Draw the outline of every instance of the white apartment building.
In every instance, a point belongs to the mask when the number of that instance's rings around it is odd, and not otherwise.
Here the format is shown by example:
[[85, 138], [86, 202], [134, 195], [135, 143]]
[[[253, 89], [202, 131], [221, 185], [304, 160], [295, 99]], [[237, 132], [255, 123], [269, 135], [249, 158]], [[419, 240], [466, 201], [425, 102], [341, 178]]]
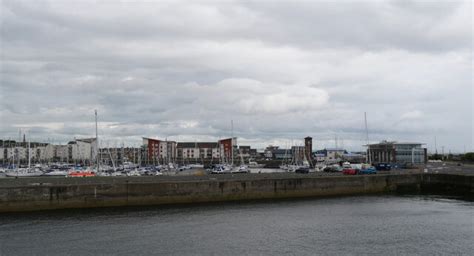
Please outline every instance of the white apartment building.
[[[69, 160], [76, 161], [94, 161], [96, 156], [97, 148], [97, 142], [95, 138], [90, 138], [86, 139], [77, 139], [68, 143], [68, 149], [67, 156]], [[62, 147], [61, 150], [63, 150]], [[60, 152], [63, 153], [65, 152]]]
[[219, 159], [221, 155], [221, 150], [217, 142], [178, 142], [177, 147], [177, 157], [181, 159], [209, 159], [214, 158]]

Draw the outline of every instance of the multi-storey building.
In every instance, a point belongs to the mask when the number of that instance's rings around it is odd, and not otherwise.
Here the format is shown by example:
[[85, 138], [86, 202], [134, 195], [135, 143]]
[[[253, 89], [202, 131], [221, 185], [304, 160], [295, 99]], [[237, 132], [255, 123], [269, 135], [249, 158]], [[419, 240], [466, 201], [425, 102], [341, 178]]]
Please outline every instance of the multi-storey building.
[[422, 143], [405, 142], [405, 143], [393, 141], [381, 141], [380, 143], [372, 144], [368, 145], [367, 153], [368, 161], [375, 163], [386, 163], [409, 164], [422, 164], [427, 162], [427, 149], [422, 147]]
[[222, 162], [228, 162], [230, 163], [236, 154], [237, 153], [234, 147], [236, 144], [236, 138], [229, 138], [227, 139], [223, 139], [218, 141], [219, 146], [220, 158]]
[[239, 157], [248, 158], [256, 158], [257, 156], [257, 151], [256, 149], [252, 149], [251, 146], [239, 146], [238, 151], [238, 153]]
[[68, 161], [73, 161], [86, 162], [90, 163], [94, 161], [95, 161], [97, 153], [97, 142], [95, 138], [89, 138], [85, 139], [77, 139], [68, 143], [67, 153], [67, 157]]
[[148, 138], [143, 138], [143, 144], [147, 151], [147, 161], [150, 162], [163, 162], [163, 161], [167, 162], [171, 161], [176, 158], [177, 152], [177, 143], [174, 141], [160, 140]]
[[130, 162], [136, 164], [150, 164], [154, 161], [147, 162], [147, 152], [144, 147], [114, 147], [112, 148], [100, 148], [100, 160], [101, 164], [111, 165], [110, 166], [114, 165], [118, 166], [127, 163], [125, 162]]
[[178, 159], [219, 159], [220, 155], [219, 144], [215, 142], [178, 142], [177, 147], [177, 155]]

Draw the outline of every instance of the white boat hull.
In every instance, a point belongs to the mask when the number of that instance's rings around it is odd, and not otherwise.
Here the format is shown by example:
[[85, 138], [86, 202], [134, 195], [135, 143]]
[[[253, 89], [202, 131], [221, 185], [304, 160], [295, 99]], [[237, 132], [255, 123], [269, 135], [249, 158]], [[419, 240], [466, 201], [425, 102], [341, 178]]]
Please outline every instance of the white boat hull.
[[39, 171], [34, 171], [36, 172], [7, 172], [4, 174], [8, 177], [37, 177], [43, 175], [43, 172]]
[[67, 176], [68, 174], [68, 172], [66, 171], [54, 171], [52, 172], [44, 173], [43, 176]]

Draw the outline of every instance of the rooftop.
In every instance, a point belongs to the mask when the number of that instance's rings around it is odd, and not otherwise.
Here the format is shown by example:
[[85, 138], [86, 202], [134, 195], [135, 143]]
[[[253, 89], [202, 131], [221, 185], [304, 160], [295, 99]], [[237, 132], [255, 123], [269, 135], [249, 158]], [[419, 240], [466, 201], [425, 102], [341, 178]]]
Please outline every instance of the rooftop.
[[326, 148], [323, 150], [330, 151], [346, 151], [344, 149], [340, 148]]
[[177, 144], [177, 148], [218, 148], [218, 143], [216, 142], [178, 142]]
[[364, 146], [381, 145], [424, 145], [427, 143], [413, 142], [406, 142], [388, 141], [385, 140], [378, 143], [373, 143], [365, 145]]

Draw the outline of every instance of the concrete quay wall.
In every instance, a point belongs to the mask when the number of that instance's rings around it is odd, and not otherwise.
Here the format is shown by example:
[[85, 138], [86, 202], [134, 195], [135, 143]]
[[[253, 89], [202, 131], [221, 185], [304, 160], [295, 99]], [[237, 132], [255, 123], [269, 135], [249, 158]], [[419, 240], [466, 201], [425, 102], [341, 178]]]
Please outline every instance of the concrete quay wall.
[[441, 173], [437, 174], [431, 173], [421, 175], [423, 176], [420, 185], [420, 192], [427, 193], [448, 194], [460, 195], [464, 196], [467, 200], [474, 200], [474, 175], [452, 174]]
[[279, 175], [228, 177], [223, 176], [216, 178], [209, 177], [198, 179], [180, 179], [176, 180], [156, 179], [111, 178], [107, 177], [97, 178], [72, 178], [30, 179], [22, 181], [11, 180], [0, 183], [0, 212], [31, 211], [70, 208], [85, 208], [119, 206], [152, 205], [190, 203], [228, 201], [266, 199], [309, 197], [319, 197], [368, 194], [402, 191], [419, 191], [424, 187], [429, 188], [442, 187], [441, 190], [458, 186], [462, 187], [461, 191], [473, 193], [473, 176], [460, 175], [422, 174], [385, 174], [387, 175], [330, 176], [293, 175], [287, 177]]

